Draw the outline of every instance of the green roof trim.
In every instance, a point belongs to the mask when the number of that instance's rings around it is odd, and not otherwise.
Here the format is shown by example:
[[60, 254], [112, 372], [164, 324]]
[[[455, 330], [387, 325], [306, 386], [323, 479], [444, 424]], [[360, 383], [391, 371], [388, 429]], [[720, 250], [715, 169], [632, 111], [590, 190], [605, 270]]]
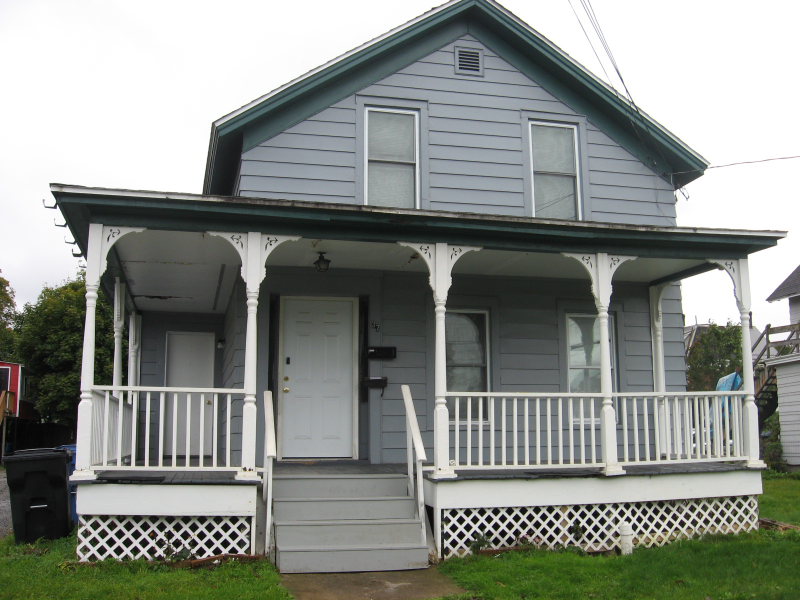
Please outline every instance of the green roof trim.
[[231, 194], [241, 153], [425, 56], [467, 33], [473, 35], [551, 93], [588, 119], [618, 143], [678, 188], [703, 175], [709, 163], [648, 116], [635, 110], [613, 90], [503, 8], [491, 0], [463, 0], [446, 4], [326, 66], [216, 122], [212, 127], [204, 188], [206, 194]]
[[770, 232], [651, 227], [587, 222], [550, 221], [524, 217], [502, 217], [438, 211], [414, 211], [362, 206], [237, 197], [229, 198], [209, 196], [85, 188], [52, 184], [51, 189], [73, 235], [83, 252], [87, 249], [89, 223], [96, 222], [121, 226], [133, 226], [182, 231], [260, 231], [276, 234], [340, 240], [393, 243], [399, 240], [424, 243], [441, 242], [477, 246], [489, 249], [528, 252], [604, 252], [658, 258], [683, 258], [701, 260], [709, 258], [742, 258], [754, 252], [775, 246], [785, 232]]

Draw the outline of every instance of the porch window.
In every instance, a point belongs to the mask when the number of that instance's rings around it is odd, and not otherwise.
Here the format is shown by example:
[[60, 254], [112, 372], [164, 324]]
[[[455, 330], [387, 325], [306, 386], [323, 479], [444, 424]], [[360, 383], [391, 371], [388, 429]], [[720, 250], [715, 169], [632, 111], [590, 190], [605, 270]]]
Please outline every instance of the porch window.
[[365, 192], [365, 203], [374, 206], [393, 207], [411, 209], [418, 207], [419, 187], [418, 142], [418, 114], [414, 111], [378, 108], [368, 108], [366, 112], [367, 118], [367, 188]]
[[531, 151], [533, 166], [533, 176], [534, 216], [540, 218], [571, 220], [581, 219], [579, 191], [577, 148], [577, 136], [578, 128], [574, 125], [555, 123], [531, 122]]
[[[599, 320], [596, 315], [576, 314], [569, 314], [567, 318], [569, 381], [569, 393], [597, 393], [601, 392], [600, 381], [600, 331]], [[613, 315], [609, 315], [609, 325], [612, 372], [612, 384], [615, 389], [616, 374], [615, 361], [616, 350]]]
[[[488, 312], [473, 310], [448, 310], [446, 314], [446, 367], [448, 391], [461, 392], [489, 392], [489, 371]], [[472, 421], [477, 423], [480, 414], [479, 409], [480, 402], [484, 404], [483, 416], [485, 421], [488, 417], [485, 398], [473, 398], [471, 407]], [[461, 399], [460, 421], [466, 421], [467, 400]], [[450, 415], [454, 421], [455, 409], [453, 399], [448, 399]]]

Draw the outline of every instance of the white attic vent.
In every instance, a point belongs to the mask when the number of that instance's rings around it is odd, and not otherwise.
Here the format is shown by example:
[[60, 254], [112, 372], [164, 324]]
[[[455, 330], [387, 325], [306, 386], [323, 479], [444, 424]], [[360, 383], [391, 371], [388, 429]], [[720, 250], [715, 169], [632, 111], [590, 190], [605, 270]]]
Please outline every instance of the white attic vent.
[[455, 47], [455, 70], [456, 74], [476, 76], [483, 76], [483, 51], [480, 49]]

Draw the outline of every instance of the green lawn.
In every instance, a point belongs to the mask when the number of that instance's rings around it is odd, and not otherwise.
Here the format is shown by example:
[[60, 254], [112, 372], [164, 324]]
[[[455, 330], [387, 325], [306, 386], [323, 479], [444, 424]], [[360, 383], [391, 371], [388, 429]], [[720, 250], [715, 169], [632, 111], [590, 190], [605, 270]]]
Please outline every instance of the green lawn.
[[[638, 549], [630, 556], [590, 556], [571, 551], [551, 552], [538, 550], [449, 560], [438, 567], [471, 593], [463, 599], [488, 600], [534, 599], [651, 600], [738, 600], [748, 598], [771, 600], [800, 598], [800, 534], [762, 531], [735, 536], [710, 536], [702, 540], [684, 541], [662, 548]], [[266, 560], [255, 563], [228, 563], [212, 569], [177, 570], [136, 561], [119, 563], [111, 561], [94, 566], [75, 563], [75, 537], [32, 545], [15, 545], [11, 536], [0, 540], [0, 599], [103, 599], [121, 600], [246, 599], [287, 600], [292, 597], [280, 586], [278, 575]], [[760, 516], [800, 525], [800, 480], [790, 476], [766, 479], [760, 503]]]
[[0, 540], [0, 599], [27, 599], [168, 600], [258, 599], [271, 600], [287, 600], [292, 597], [279, 584], [279, 577], [268, 561], [241, 564], [227, 563], [213, 569], [188, 570], [148, 565], [142, 561], [122, 562], [109, 561], [96, 566], [75, 564], [75, 537], [49, 542], [41, 542], [35, 545], [14, 545], [12, 535]]
[[760, 516], [782, 522], [800, 525], [800, 480], [794, 478], [786, 477], [782, 478], [765, 479], [763, 483], [764, 487], [764, 493], [759, 500]]

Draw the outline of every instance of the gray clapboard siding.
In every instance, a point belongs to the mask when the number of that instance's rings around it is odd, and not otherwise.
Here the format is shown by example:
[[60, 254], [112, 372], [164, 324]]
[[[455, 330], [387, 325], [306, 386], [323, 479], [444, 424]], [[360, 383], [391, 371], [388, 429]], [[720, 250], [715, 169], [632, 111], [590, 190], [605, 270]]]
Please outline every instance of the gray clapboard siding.
[[790, 297], [789, 301], [790, 323], [794, 324], [800, 321], [800, 296], [796, 296], [794, 297]]
[[[427, 149], [427, 189], [421, 189], [421, 206], [426, 209], [520, 216], [531, 210], [524, 182], [529, 168], [522, 146], [528, 142], [520, 113], [576, 116], [574, 111], [470, 35], [466, 35], [359, 92], [369, 104], [369, 98], [395, 99], [401, 108], [404, 100], [426, 103], [428, 129], [421, 132], [421, 142]], [[302, 200], [355, 203], [360, 196], [356, 162], [363, 159], [363, 142], [356, 139], [356, 122], [363, 117], [353, 95], [243, 153], [237, 194]], [[586, 139], [589, 195], [585, 211], [591, 220], [661, 226], [675, 224], [674, 197], [672, 187], [591, 123], [586, 124]], [[454, 74], [454, 46], [463, 43], [484, 48], [484, 77], [467, 77]]]
[[781, 430], [781, 440], [784, 451], [784, 457], [789, 465], [795, 466], [800, 465], [800, 362], [777, 365], [777, 378], [780, 408], [779, 415]]

